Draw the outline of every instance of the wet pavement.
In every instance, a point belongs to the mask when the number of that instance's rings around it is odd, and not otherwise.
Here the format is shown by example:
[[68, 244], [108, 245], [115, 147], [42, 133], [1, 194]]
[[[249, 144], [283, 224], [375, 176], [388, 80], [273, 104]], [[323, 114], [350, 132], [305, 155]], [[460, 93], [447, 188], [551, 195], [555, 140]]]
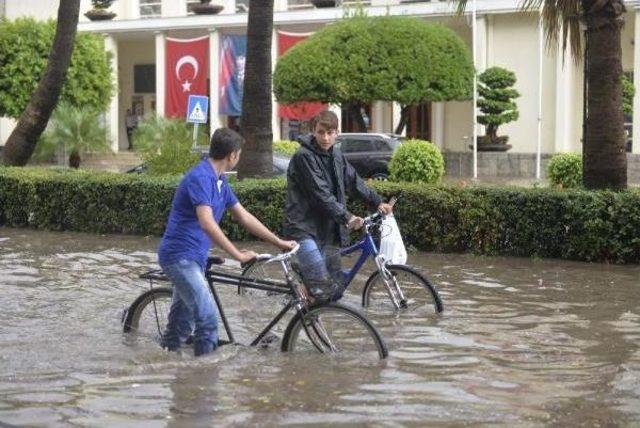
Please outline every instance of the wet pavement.
[[[48, 232], [0, 227], [0, 272], [2, 319], [0, 330], [0, 424], [48, 426], [216, 426], [287, 425], [464, 426], [640, 426], [640, 267], [591, 264], [574, 262], [416, 253], [408, 261], [436, 282], [445, 304], [445, 313], [396, 314], [390, 311], [366, 311], [382, 333], [391, 352], [384, 362], [361, 361], [356, 354], [345, 359], [315, 354], [282, 354], [277, 345], [264, 349], [227, 345], [212, 355], [195, 360], [187, 348], [181, 355], [164, 352], [153, 342], [132, 341], [122, 333], [121, 313], [148, 285], [136, 276], [155, 265], [157, 238]], [[233, 326], [244, 343], [242, 322], [247, 314], [274, 314], [274, 308], [238, 297], [233, 286], [218, 287]], [[344, 301], [355, 306], [366, 276], [360, 275]], [[241, 244], [246, 247], [268, 250], [264, 244]]]

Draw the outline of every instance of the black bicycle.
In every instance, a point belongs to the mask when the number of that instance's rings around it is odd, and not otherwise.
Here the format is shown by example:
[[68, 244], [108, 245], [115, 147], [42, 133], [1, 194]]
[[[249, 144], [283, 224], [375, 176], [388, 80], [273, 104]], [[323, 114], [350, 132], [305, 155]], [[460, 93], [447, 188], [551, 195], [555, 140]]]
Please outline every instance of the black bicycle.
[[[388, 354], [387, 347], [377, 329], [359, 310], [343, 304], [334, 302], [314, 302], [304, 287], [292, 273], [291, 259], [300, 247], [296, 246], [292, 251], [277, 255], [272, 255], [262, 263], [279, 264], [284, 274], [286, 281], [281, 281], [258, 278], [248, 278], [243, 276], [214, 270], [213, 266], [224, 263], [224, 259], [217, 257], [209, 257], [205, 274], [211, 292], [217, 305], [228, 340], [220, 343], [236, 343], [222, 304], [214, 284], [226, 284], [238, 287], [244, 287], [286, 297], [284, 307], [268, 324], [250, 344], [256, 346], [291, 309], [295, 311], [282, 336], [281, 348], [284, 352], [316, 350], [321, 353], [342, 353], [363, 356], [367, 354], [377, 354], [377, 358], [384, 359]], [[168, 281], [166, 275], [160, 270], [153, 270], [140, 275], [141, 278], [149, 280], [151, 288], [139, 296], [123, 314], [124, 333], [159, 338], [165, 326], [171, 303], [173, 291], [171, 287], [154, 287], [154, 281]]]

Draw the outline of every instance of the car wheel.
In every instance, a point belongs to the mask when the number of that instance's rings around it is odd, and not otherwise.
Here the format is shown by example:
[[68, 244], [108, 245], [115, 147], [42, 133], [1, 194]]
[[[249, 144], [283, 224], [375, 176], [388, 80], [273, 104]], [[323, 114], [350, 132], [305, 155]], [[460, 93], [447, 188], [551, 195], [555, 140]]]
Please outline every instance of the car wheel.
[[387, 174], [385, 173], [376, 173], [371, 176], [372, 181], [373, 180], [378, 181], [388, 181], [389, 178]]

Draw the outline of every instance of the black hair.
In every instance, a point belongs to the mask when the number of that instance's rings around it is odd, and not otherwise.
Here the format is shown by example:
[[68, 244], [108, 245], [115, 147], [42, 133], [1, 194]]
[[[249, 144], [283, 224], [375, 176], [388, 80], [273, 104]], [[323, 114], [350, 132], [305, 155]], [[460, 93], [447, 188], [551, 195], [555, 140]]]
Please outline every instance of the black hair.
[[242, 148], [245, 140], [241, 135], [229, 128], [217, 128], [211, 138], [209, 153], [209, 157], [218, 160], [226, 158], [230, 154]]

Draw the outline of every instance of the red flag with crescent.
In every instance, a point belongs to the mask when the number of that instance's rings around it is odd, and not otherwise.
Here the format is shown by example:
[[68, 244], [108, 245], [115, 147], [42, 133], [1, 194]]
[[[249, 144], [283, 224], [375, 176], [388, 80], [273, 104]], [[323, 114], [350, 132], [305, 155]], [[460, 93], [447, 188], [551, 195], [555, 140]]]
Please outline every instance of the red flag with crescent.
[[[308, 120], [314, 117], [320, 112], [326, 109], [326, 105], [319, 102], [297, 102], [299, 103], [287, 104], [279, 104], [278, 109], [278, 115], [284, 118], [300, 120]], [[278, 31], [278, 56], [282, 56], [285, 52], [299, 42], [309, 37], [312, 33], [291, 33], [283, 31]]]
[[166, 65], [165, 74], [166, 88], [165, 117], [176, 117], [185, 118], [188, 100], [189, 95], [197, 95], [208, 96], [208, 88], [207, 81], [209, 74], [209, 36], [199, 37], [201, 38], [187, 39], [166, 38]]

